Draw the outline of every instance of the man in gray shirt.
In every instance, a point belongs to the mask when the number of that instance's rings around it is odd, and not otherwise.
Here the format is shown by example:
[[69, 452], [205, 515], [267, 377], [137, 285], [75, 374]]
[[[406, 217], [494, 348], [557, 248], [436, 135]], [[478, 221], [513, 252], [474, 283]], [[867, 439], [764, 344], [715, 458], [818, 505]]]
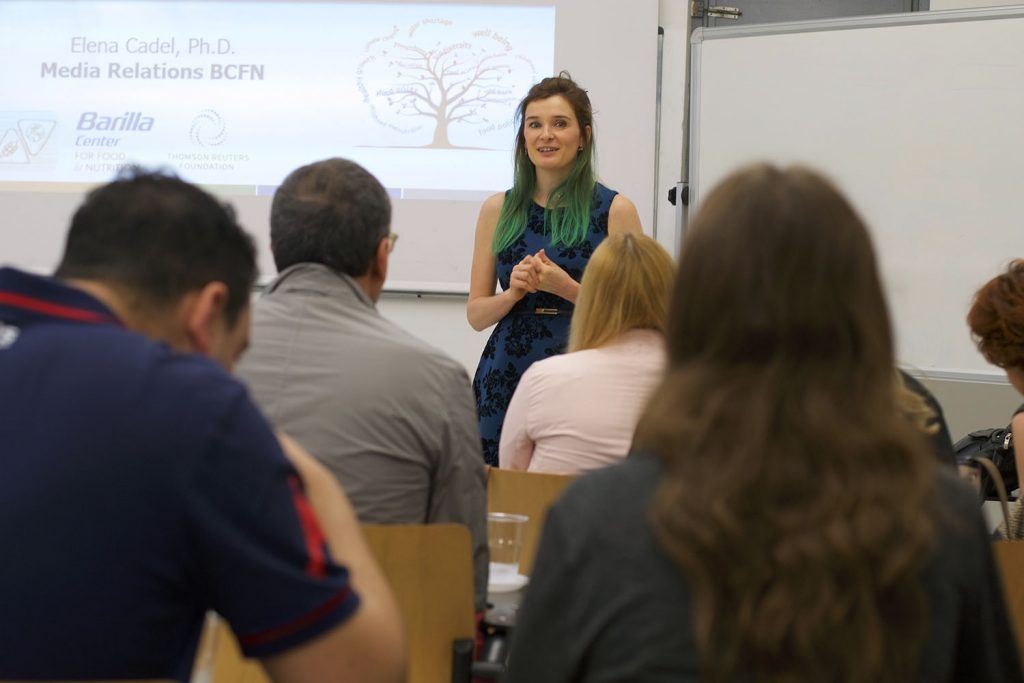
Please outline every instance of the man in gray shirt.
[[389, 233], [392, 205], [378, 179], [354, 162], [335, 158], [307, 165], [292, 172], [276, 192], [271, 209], [271, 247], [279, 274], [254, 305], [250, 348], [237, 370], [272, 423], [298, 441], [330, 469], [345, 489], [362, 523], [397, 524], [452, 522], [467, 525], [473, 540], [477, 609], [485, 607], [488, 564], [486, 529], [486, 482], [472, 392], [463, 366], [383, 318], [374, 307], [382, 291], [395, 236]]

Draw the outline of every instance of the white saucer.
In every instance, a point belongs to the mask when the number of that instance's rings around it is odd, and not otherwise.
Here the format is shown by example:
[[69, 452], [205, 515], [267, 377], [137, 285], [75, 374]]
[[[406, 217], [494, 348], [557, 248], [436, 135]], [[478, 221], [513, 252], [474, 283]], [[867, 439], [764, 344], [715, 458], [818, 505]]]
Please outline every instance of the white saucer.
[[491, 580], [488, 585], [488, 593], [503, 593], [517, 591], [526, 585], [529, 580], [528, 576], [518, 574], [510, 577], [503, 577], [498, 580]]

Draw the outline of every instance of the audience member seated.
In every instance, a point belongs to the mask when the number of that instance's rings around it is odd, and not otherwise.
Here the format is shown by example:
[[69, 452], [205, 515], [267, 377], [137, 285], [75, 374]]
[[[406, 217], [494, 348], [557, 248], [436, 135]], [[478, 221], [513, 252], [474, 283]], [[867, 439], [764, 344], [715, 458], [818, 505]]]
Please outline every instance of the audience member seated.
[[213, 608], [229, 622], [248, 656], [261, 658], [273, 681], [397, 681], [403, 679], [403, 635], [396, 607], [341, 490], [326, 471], [293, 443], [277, 438], [239, 383], [225, 372], [245, 346], [249, 324], [249, 297], [256, 275], [254, 247], [229, 210], [206, 193], [175, 178], [136, 170], [92, 192], [73, 216], [63, 257], [53, 279], [0, 268], [0, 439], [4, 468], [0, 483], [0, 543], [7, 551], [0, 565], [0, 680], [98, 680], [158, 678], [188, 681], [205, 613]]
[[385, 189], [372, 174], [349, 160], [329, 159], [301, 167], [288, 176], [274, 196], [271, 211], [271, 248], [279, 273], [255, 304], [251, 346], [238, 371], [273, 424], [291, 435], [329, 468], [348, 494], [362, 523], [380, 524], [459, 523], [469, 528], [473, 541], [477, 608], [485, 608], [488, 564], [486, 529], [486, 481], [473, 397], [468, 377], [462, 365], [383, 318], [375, 307], [384, 284], [395, 236], [390, 234], [391, 204]]
[[[1011, 261], [1006, 271], [985, 284], [976, 294], [967, 319], [978, 348], [987, 361], [1003, 369], [1012, 386], [1020, 393], [1024, 395], [1024, 259]], [[1019, 478], [1024, 475], [1024, 405], [1020, 405], [1012, 417], [1011, 428], [1013, 436], [1015, 463]]]
[[670, 255], [655, 241], [648, 236], [625, 233], [610, 235], [594, 252], [583, 276], [570, 331], [569, 353], [537, 361], [526, 370], [509, 404], [501, 434], [499, 455], [500, 467], [550, 473], [573, 474], [620, 461], [628, 453], [639, 414], [664, 369], [664, 327], [674, 268]]
[[906, 416], [928, 439], [933, 452], [940, 462], [955, 468], [957, 464], [951, 436], [941, 407], [932, 393], [919, 381], [901, 369], [897, 374], [896, 388], [898, 405]]
[[951, 468], [943, 467], [897, 404], [892, 333], [868, 230], [838, 190], [811, 170], [758, 165], [735, 172], [705, 198], [683, 244], [667, 331], [668, 368], [638, 424], [634, 452], [622, 463], [587, 474], [574, 482], [551, 510], [513, 637], [508, 683], [563, 681], [1022, 681], [1021, 667], [988, 537], [976, 500]]

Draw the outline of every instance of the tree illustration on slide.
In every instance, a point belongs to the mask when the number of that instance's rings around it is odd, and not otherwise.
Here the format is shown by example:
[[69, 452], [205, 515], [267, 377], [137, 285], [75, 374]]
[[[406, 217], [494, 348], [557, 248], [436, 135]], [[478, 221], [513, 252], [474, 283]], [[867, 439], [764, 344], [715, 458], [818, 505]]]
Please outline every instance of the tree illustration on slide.
[[451, 19], [424, 19], [403, 30], [396, 26], [389, 34], [371, 40], [366, 47], [366, 53], [357, 70], [358, 86], [374, 120], [395, 132], [426, 141], [426, 132], [431, 132], [429, 142], [422, 146], [439, 148], [470, 147], [474, 145], [452, 143], [452, 133], [461, 131], [460, 141], [465, 141], [472, 131], [482, 135], [510, 124], [517, 101], [535, 80], [535, 69], [529, 58], [516, 52], [508, 39], [492, 29], [461, 31]]

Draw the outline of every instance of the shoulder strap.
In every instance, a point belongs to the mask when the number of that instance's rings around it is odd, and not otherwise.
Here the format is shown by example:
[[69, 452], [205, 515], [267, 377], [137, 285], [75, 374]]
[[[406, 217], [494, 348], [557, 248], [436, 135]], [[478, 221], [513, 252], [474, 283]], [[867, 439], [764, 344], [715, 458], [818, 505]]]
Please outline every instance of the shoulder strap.
[[987, 472], [994, 483], [1000, 503], [1003, 515], [1006, 532], [1008, 537], [1011, 535], [1011, 529], [1008, 496], [1003, 479], [998, 469], [990, 459], [983, 456], [978, 456], [975, 459]]

